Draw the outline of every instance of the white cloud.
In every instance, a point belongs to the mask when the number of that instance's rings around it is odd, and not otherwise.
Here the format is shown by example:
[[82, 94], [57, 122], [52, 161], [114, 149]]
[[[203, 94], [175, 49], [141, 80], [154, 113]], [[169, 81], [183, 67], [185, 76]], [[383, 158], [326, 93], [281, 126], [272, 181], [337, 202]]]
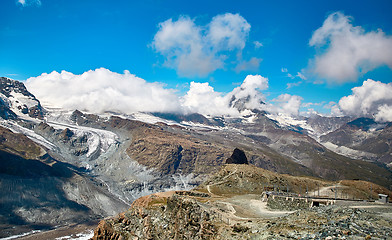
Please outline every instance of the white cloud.
[[298, 86], [302, 84], [302, 81], [298, 81], [298, 82], [287, 83], [286, 86], [287, 89], [291, 89], [290, 88]]
[[165, 112], [170, 111], [180, 111], [180, 106], [179, 101], [173, 90], [165, 89], [163, 85], [159, 83], [149, 83], [142, 79], [126, 71], [122, 74], [112, 72], [103, 68], [91, 70], [79, 75], [64, 71], [60, 73], [54, 71], [49, 74], [45, 73], [37, 77], [29, 78], [26, 82], [27, 88], [45, 105], [49, 105], [72, 110], [77, 109], [82, 110], [86, 110], [93, 113], [101, 113], [107, 111], [111, 111], [125, 113], [129, 113], [137, 111], [161, 111]]
[[[289, 73], [287, 68], [281, 68], [281, 72], [286, 74], [286, 78], [287, 77], [293, 80], [293, 79], [298, 78], [303, 79], [301, 80], [305, 80], [307, 79], [301, 72], [297, 72], [296, 76], [290, 73]], [[289, 89], [293, 87], [295, 87], [300, 85], [304, 82], [300, 80], [300, 81], [288, 83], [286, 84], [286, 88]]]
[[186, 112], [196, 112], [212, 116], [225, 115], [238, 116], [242, 114], [237, 107], [241, 101], [245, 100], [243, 107], [250, 109], [262, 109], [265, 98], [261, 91], [268, 89], [268, 79], [258, 75], [248, 75], [240, 86], [235, 88], [229, 93], [225, 94], [217, 92], [207, 83], [201, 83], [191, 82], [190, 89], [182, 99], [182, 105], [185, 109]]
[[331, 101], [325, 104], [325, 102], [323, 102], [322, 101], [321, 106], [322, 104], [324, 109], [329, 109], [330, 111], [330, 116], [339, 117], [344, 116], [344, 115], [339, 106], [338, 103], [334, 102], [335, 101]]
[[375, 115], [375, 119], [378, 121], [392, 121], [392, 106], [385, 104], [379, 107], [378, 106], [378, 111]]
[[299, 108], [301, 107], [301, 103], [303, 99], [302, 97], [294, 95], [286, 94], [281, 94], [276, 98], [271, 101], [276, 103], [276, 104], [268, 106], [268, 110], [272, 113], [278, 114], [293, 115], [295, 116], [299, 114]]
[[225, 13], [227, 14], [219, 15], [215, 16], [210, 23], [208, 31], [206, 36], [215, 51], [222, 51], [238, 49], [241, 50], [245, 47], [245, 43], [249, 33], [251, 27], [249, 23], [241, 16], [238, 14]]
[[229, 107], [229, 102], [228, 98], [221, 93], [213, 91], [215, 89], [208, 84], [210, 83], [201, 83], [191, 82], [189, 90], [183, 98], [182, 104], [187, 112], [196, 112], [201, 114], [217, 116], [215, 115], [239, 115], [239, 112], [235, 109]]
[[262, 43], [258, 41], [254, 41], [253, 44], [254, 44], [256, 49], [257, 49], [263, 46], [263, 44]]
[[17, 3], [18, 3], [24, 7], [27, 6], [31, 6], [33, 5], [40, 6], [42, 5], [40, 0], [18, 0]]
[[298, 77], [302, 79], [302, 80], [306, 80], [307, 79], [301, 72], [297, 72], [296, 78], [297, 77]]
[[352, 91], [352, 95], [346, 96], [341, 98], [339, 102], [339, 107], [342, 113], [353, 116], [363, 116], [370, 117], [374, 116], [377, 121], [392, 121], [392, 115], [390, 110], [392, 110], [392, 83], [385, 84], [381, 82], [369, 79], [364, 81], [362, 86], [353, 88]]
[[364, 74], [379, 66], [386, 65], [392, 68], [392, 37], [387, 35], [380, 29], [376, 31], [367, 32], [360, 26], [353, 26], [351, 23], [352, 18], [339, 12], [336, 12], [328, 16], [321, 27], [314, 32], [309, 42], [309, 45], [317, 48], [320, 52], [315, 58], [310, 66], [315, 73], [322, 78], [324, 78], [328, 81], [337, 82], [355, 81], [360, 74]]
[[[176, 22], [171, 19], [159, 24], [159, 30], [155, 35], [152, 44], [154, 49], [165, 57], [165, 64], [169, 67], [175, 69], [180, 76], [206, 76], [215, 70], [225, 68], [226, 60], [232, 54], [240, 57], [242, 51], [245, 46], [251, 26], [243, 17], [238, 14], [225, 13], [227, 14], [218, 15], [213, 18], [210, 23], [205, 26], [199, 26], [195, 24], [194, 20], [186, 16], [180, 17]], [[254, 66], [255, 60], [250, 61]]]
[[292, 78], [290, 79], [294, 79], [295, 78], [292, 74], [288, 73], [287, 72], [287, 77]]
[[162, 83], [150, 83], [126, 71], [122, 74], [113, 72], [104, 68], [94, 69], [79, 75], [64, 71], [60, 72], [44, 73], [39, 76], [27, 79], [25, 83], [28, 89], [40, 100], [44, 107], [58, 107], [69, 110], [79, 109], [93, 113], [103, 113], [108, 111], [127, 114], [138, 111], [149, 112], [166, 112], [197, 113], [214, 116], [239, 116], [248, 114], [251, 109], [265, 110], [274, 113], [282, 113], [288, 115], [297, 115], [302, 97], [283, 94], [270, 102], [266, 102], [266, 98], [262, 91], [268, 90], [268, 79], [258, 75], [248, 75], [241, 84], [228, 93], [217, 92], [208, 82], [203, 83], [191, 82], [187, 93], [179, 97], [174, 89], [166, 89]]
[[265, 97], [261, 91], [268, 89], [268, 79], [263, 77], [259, 75], [248, 75], [240, 86], [233, 89], [234, 90], [227, 95], [231, 102], [231, 105], [234, 106], [236, 102], [243, 99], [247, 99], [246, 104], [245, 102], [245, 107], [251, 109], [263, 109], [264, 105]]

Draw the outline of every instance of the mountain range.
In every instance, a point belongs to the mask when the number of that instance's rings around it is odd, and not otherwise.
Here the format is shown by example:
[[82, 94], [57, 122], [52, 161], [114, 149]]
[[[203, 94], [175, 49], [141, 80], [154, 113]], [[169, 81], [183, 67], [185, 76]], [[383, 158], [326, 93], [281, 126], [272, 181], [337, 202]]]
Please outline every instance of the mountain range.
[[[2, 193], [0, 197], [0, 238], [38, 229], [46, 229], [73, 223], [79, 223], [114, 215], [127, 209], [135, 199], [152, 193], [171, 190], [188, 190], [205, 181], [209, 175], [218, 171], [236, 147], [245, 151], [250, 164], [276, 173], [334, 180], [364, 180], [389, 188], [392, 184], [392, 122], [380, 123], [371, 118], [329, 117], [317, 115], [309, 117], [296, 117], [272, 114], [254, 109], [247, 109], [249, 114], [240, 117], [220, 116], [207, 116], [196, 113], [188, 114], [152, 112], [92, 114], [79, 109], [68, 110], [44, 107], [36, 97], [25, 88], [24, 83], [0, 77], [0, 189]], [[242, 111], [246, 108], [247, 97], [233, 100], [231, 104]]]

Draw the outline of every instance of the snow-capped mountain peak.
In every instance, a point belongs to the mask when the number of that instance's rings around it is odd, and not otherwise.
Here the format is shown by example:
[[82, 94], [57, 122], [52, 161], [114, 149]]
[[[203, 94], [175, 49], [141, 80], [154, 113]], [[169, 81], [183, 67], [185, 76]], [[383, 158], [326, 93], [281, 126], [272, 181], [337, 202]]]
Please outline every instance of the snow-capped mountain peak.
[[26, 89], [25, 85], [21, 82], [4, 77], [0, 77], [0, 96], [2, 108], [2, 115], [7, 116], [7, 115], [12, 117], [14, 113], [15, 114], [23, 118], [24, 117], [37, 118], [42, 119], [43, 117], [44, 111], [38, 99]]

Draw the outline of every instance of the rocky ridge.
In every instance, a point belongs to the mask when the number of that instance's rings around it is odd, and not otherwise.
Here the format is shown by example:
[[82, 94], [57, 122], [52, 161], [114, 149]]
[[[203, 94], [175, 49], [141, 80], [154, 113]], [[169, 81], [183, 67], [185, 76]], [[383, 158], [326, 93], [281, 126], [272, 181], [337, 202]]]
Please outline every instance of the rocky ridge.
[[365, 118], [358, 118], [340, 127], [340, 128], [321, 137], [321, 141], [327, 144], [331, 143], [335, 145], [330, 147], [335, 149], [339, 152], [346, 155], [386, 164], [391, 168], [392, 160], [392, 123], [376, 123], [373, 119]]

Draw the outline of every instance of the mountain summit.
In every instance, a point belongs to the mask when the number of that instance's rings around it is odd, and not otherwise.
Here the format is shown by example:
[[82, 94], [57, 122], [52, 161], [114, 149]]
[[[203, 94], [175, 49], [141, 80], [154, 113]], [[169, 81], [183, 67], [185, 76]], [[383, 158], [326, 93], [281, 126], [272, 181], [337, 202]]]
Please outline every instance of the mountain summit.
[[0, 77], [0, 104], [2, 109], [1, 114], [2, 116], [14, 118], [14, 114], [19, 115], [25, 115], [34, 118], [43, 119], [44, 111], [38, 99], [26, 89], [25, 85], [21, 82], [4, 77]]

